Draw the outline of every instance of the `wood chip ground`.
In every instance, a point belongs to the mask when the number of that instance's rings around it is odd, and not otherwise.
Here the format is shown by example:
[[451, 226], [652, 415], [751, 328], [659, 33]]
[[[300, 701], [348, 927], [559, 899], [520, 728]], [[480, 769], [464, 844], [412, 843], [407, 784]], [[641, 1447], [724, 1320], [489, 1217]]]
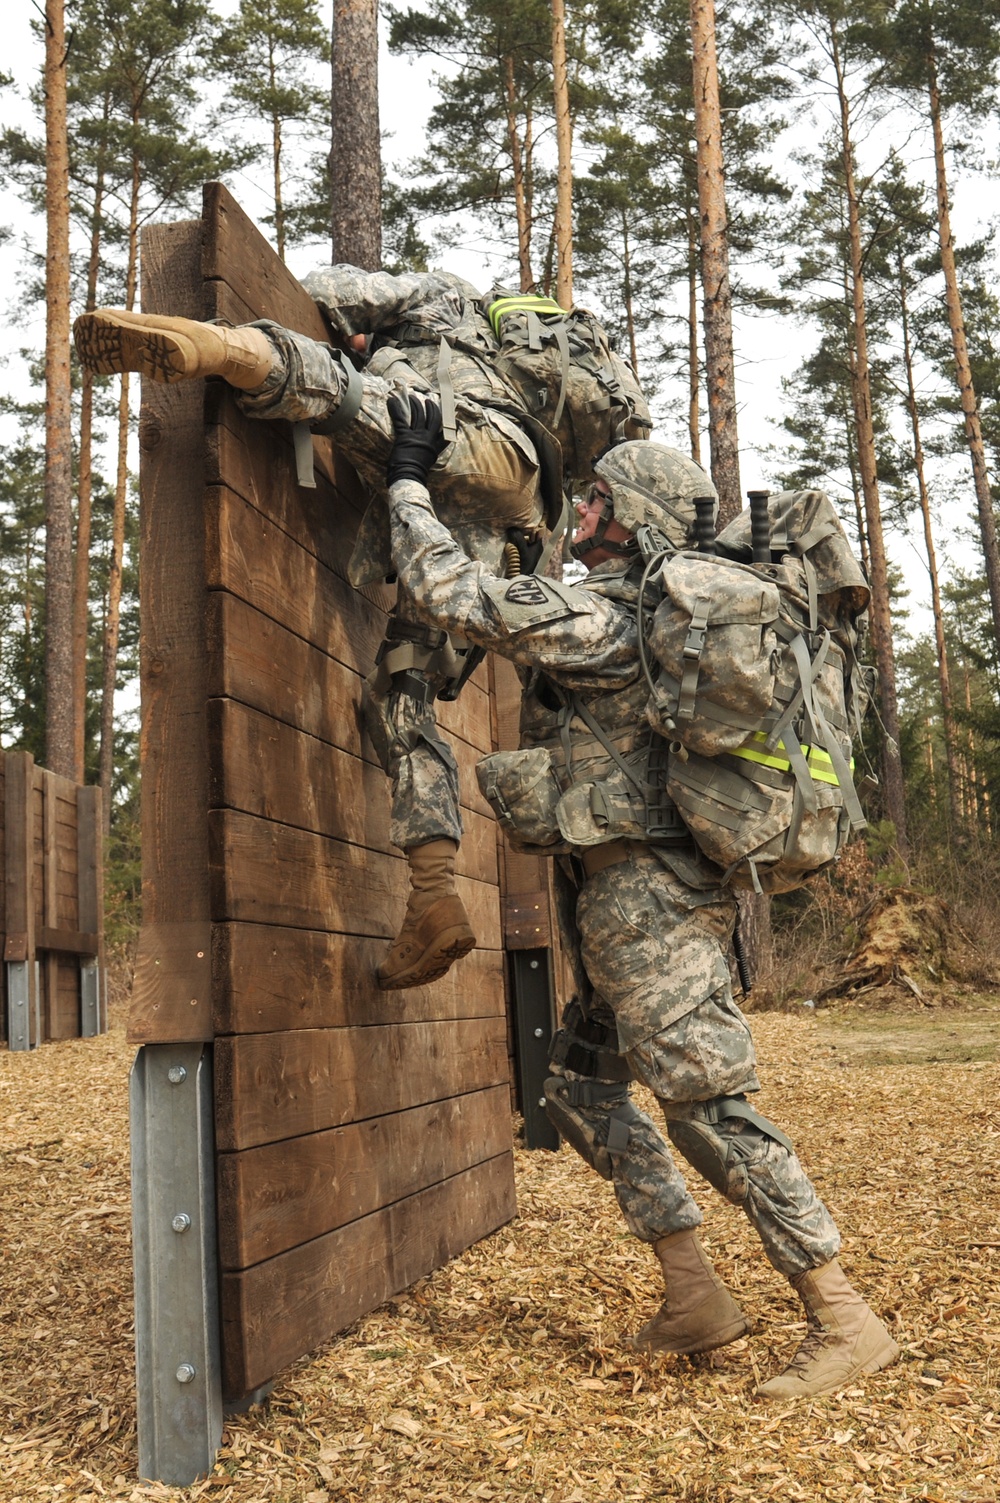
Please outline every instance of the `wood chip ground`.
[[988, 1010], [913, 1020], [767, 1014], [754, 1019], [764, 1085], [760, 1105], [790, 1130], [845, 1233], [844, 1266], [898, 1335], [904, 1357], [894, 1368], [813, 1404], [774, 1406], [754, 1397], [755, 1382], [779, 1368], [802, 1334], [797, 1304], [768, 1265], [740, 1213], [705, 1188], [694, 1191], [706, 1213], [705, 1238], [718, 1267], [754, 1321], [756, 1334], [707, 1359], [645, 1358], [628, 1353], [619, 1337], [646, 1319], [659, 1298], [651, 1255], [623, 1232], [610, 1190], [567, 1151], [518, 1155], [519, 1219], [280, 1377], [269, 1404], [228, 1422], [215, 1473], [187, 1490], [136, 1481], [126, 1087], [130, 1055], [120, 1028], [102, 1039], [52, 1044], [31, 1055], [0, 1054], [0, 1228], [0, 1498], [5, 1503], [208, 1498], [220, 1503], [458, 1503], [463, 1500], [611, 1503], [620, 1500], [929, 1500], [968, 1503], [1000, 1500], [1000, 1069], [996, 1063], [999, 1014]]

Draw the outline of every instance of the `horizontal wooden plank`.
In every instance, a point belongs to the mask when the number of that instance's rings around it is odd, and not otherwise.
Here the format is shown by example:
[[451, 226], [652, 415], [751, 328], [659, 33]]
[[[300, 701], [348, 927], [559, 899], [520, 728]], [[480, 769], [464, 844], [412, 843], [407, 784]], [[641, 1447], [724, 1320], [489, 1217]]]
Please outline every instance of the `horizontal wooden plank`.
[[[360, 723], [360, 677], [251, 606], [226, 592], [211, 592], [207, 602], [210, 692], [215, 697], [229, 696], [374, 763], [374, 753]], [[460, 770], [463, 805], [492, 819], [492, 811], [480, 793], [474, 770], [480, 753], [453, 731], [458, 716], [442, 704], [442, 722], [447, 728]], [[464, 713], [472, 714], [465, 692], [459, 701]]]
[[[231, 699], [209, 701], [210, 805], [238, 810], [387, 853], [396, 850], [390, 839], [390, 788], [382, 769]], [[494, 820], [469, 812], [464, 819], [465, 831], [456, 863], [458, 872], [493, 884], [498, 881], [496, 831]]]
[[222, 485], [206, 490], [207, 586], [229, 591], [358, 673], [368, 673], [385, 630], [385, 616], [314, 555], [303, 548], [248, 502]]
[[512, 1156], [505, 1153], [437, 1185], [241, 1273], [224, 1273], [221, 1283], [224, 1392], [234, 1397], [247, 1393], [381, 1303], [509, 1221], [516, 1213]]
[[446, 975], [429, 986], [399, 991], [381, 991], [374, 972], [387, 951], [387, 940], [252, 924], [220, 924], [213, 927], [213, 1002], [216, 1033], [250, 1033], [466, 1017], [503, 1016], [505, 1004], [502, 951], [478, 949], [452, 967]]
[[220, 278], [229, 282], [256, 318], [267, 317], [321, 341], [329, 342], [330, 332], [320, 310], [225, 187], [219, 183], [207, 183], [203, 191], [204, 238], [202, 243], [201, 276], [206, 279]]
[[240, 1152], [219, 1154], [217, 1162], [219, 1248], [222, 1268], [241, 1270], [333, 1230], [506, 1151], [512, 1143], [508, 1085], [481, 1090], [370, 1120]]
[[[401, 924], [408, 884], [406, 860], [234, 811], [211, 810], [208, 817], [212, 887], [213, 921], [259, 923], [382, 937], [392, 936]], [[501, 949], [498, 889], [490, 885], [459, 876], [457, 884], [482, 948]]]
[[508, 1079], [505, 1020], [493, 1017], [368, 1027], [218, 1037], [215, 1046], [216, 1142], [220, 1151], [247, 1148], [374, 1117], [496, 1085]]
[[42, 926], [36, 928], [36, 948], [76, 955], [93, 956], [99, 954], [100, 936], [96, 934]]

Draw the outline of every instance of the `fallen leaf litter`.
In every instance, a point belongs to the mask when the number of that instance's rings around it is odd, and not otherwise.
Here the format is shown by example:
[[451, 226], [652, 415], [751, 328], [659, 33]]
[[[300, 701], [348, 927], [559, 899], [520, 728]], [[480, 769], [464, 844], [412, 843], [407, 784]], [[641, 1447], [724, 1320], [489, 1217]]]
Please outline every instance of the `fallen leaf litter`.
[[186, 1490], [136, 1481], [126, 1083], [131, 1054], [120, 1028], [102, 1039], [52, 1044], [29, 1056], [0, 1052], [0, 1161], [4, 1247], [0, 1267], [0, 1501], [8, 1503], [213, 1499], [215, 1503], [457, 1503], [461, 1500], [603, 1503], [660, 1498], [723, 1503], [746, 1499], [983, 1503], [1000, 1500], [1000, 1242], [994, 1174], [1000, 1139], [996, 1062], [863, 1065], [829, 1058], [816, 1018], [769, 1013], [753, 1020], [763, 1065], [761, 1106], [789, 1129], [845, 1232], [843, 1263], [898, 1336], [904, 1359], [890, 1370], [813, 1404], [772, 1407], [754, 1397], [755, 1382], [779, 1368], [802, 1335], [801, 1313], [735, 1208], [695, 1186], [706, 1215], [705, 1238], [717, 1265], [754, 1322], [755, 1334], [710, 1357], [693, 1360], [636, 1356], [619, 1344], [653, 1309], [659, 1297], [651, 1254], [623, 1233], [611, 1192], [570, 1153], [517, 1153], [519, 1218], [282, 1375], [268, 1404], [228, 1421], [214, 1474]]

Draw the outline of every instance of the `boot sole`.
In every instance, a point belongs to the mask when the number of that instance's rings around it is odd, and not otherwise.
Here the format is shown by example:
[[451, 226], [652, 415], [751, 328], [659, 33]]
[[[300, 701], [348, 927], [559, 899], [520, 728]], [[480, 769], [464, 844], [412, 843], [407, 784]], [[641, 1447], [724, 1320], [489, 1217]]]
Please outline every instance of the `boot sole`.
[[625, 1338], [625, 1344], [633, 1350], [646, 1352], [650, 1354], [665, 1353], [675, 1355], [694, 1355], [713, 1351], [738, 1339], [750, 1331], [750, 1323], [744, 1319], [736, 1322], [716, 1333], [707, 1340], [694, 1341], [685, 1345], [658, 1343], [652, 1339], [643, 1341], [637, 1336]]
[[444, 976], [455, 962], [476, 947], [476, 937], [465, 929], [456, 928], [445, 932], [436, 939], [432, 947], [426, 951], [408, 969], [387, 978], [377, 974], [378, 985], [381, 990], [407, 989], [428, 984]]
[[114, 317], [102, 314], [85, 314], [78, 319], [74, 331], [76, 349], [83, 365], [96, 374], [108, 375], [134, 371], [154, 381], [169, 383], [181, 381], [189, 374], [190, 362], [180, 338], [165, 331], [132, 324], [124, 314]]

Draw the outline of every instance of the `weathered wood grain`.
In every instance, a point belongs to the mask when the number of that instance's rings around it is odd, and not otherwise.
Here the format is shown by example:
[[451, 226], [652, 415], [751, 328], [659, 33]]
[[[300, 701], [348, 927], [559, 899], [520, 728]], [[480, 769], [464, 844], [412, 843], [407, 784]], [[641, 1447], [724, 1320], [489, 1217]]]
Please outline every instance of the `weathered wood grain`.
[[225, 1270], [241, 1270], [356, 1220], [510, 1149], [511, 1131], [508, 1090], [504, 1084], [372, 1119], [237, 1153], [220, 1153], [217, 1166], [220, 1261]]
[[[213, 806], [231, 808], [387, 853], [397, 849], [391, 843], [389, 789], [382, 769], [230, 699], [209, 701], [209, 738], [212, 761], [209, 794]], [[494, 822], [470, 811], [464, 818], [465, 831], [457, 859], [457, 872], [480, 881], [497, 883], [496, 837]]]
[[[209, 693], [214, 697], [231, 697], [280, 721], [307, 732], [375, 765], [375, 755], [360, 720], [360, 677], [345, 672], [336, 661], [241, 600], [224, 592], [213, 592], [208, 596], [206, 623], [209, 646]], [[492, 820], [492, 811], [480, 792], [474, 771], [481, 751], [450, 729], [461, 778], [462, 805]], [[452, 727], [458, 716], [442, 715], [442, 724]], [[388, 799], [388, 783], [384, 782], [382, 798]]]
[[504, 1016], [504, 959], [499, 951], [476, 949], [431, 986], [399, 991], [381, 991], [376, 984], [375, 970], [387, 951], [387, 940], [249, 924], [222, 924], [213, 926], [213, 975], [215, 1031], [220, 1034], [282, 1031], [300, 1028], [332, 1028], [469, 1017]]
[[[214, 921], [259, 923], [387, 937], [395, 933], [402, 918], [408, 881], [405, 860], [231, 810], [212, 810], [208, 818], [211, 849]], [[497, 888], [462, 876], [456, 881], [481, 946], [493, 950], [501, 947]]]
[[222, 1151], [247, 1148], [382, 1115], [502, 1083], [508, 1075], [504, 1021], [494, 1017], [365, 1027], [216, 1038], [215, 1079], [217, 1147]]
[[506, 1153], [248, 1270], [224, 1275], [221, 1289], [224, 1391], [236, 1397], [253, 1390], [297, 1357], [333, 1336], [367, 1311], [509, 1221], [515, 1213], [511, 1155]]
[[[212, 1015], [208, 1005], [191, 1006], [187, 987], [163, 985], [162, 964], [167, 950], [160, 941], [149, 947], [149, 931], [208, 922], [207, 760], [203, 451], [203, 382], [190, 381], [167, 385], [144, 381], [140, 423], [142, 588], [140, 606], [140, 662], [143, 776], [142, 825], [144, 915], [129, 1021], [129, 1037], [137, 1043], [209, 1039]], [[143, 234], [143, 309], [148, 312], [179, 313], [200, 318], [203, 307], [200, 267], [202, 226], [197, 222], [149, 227]]]

